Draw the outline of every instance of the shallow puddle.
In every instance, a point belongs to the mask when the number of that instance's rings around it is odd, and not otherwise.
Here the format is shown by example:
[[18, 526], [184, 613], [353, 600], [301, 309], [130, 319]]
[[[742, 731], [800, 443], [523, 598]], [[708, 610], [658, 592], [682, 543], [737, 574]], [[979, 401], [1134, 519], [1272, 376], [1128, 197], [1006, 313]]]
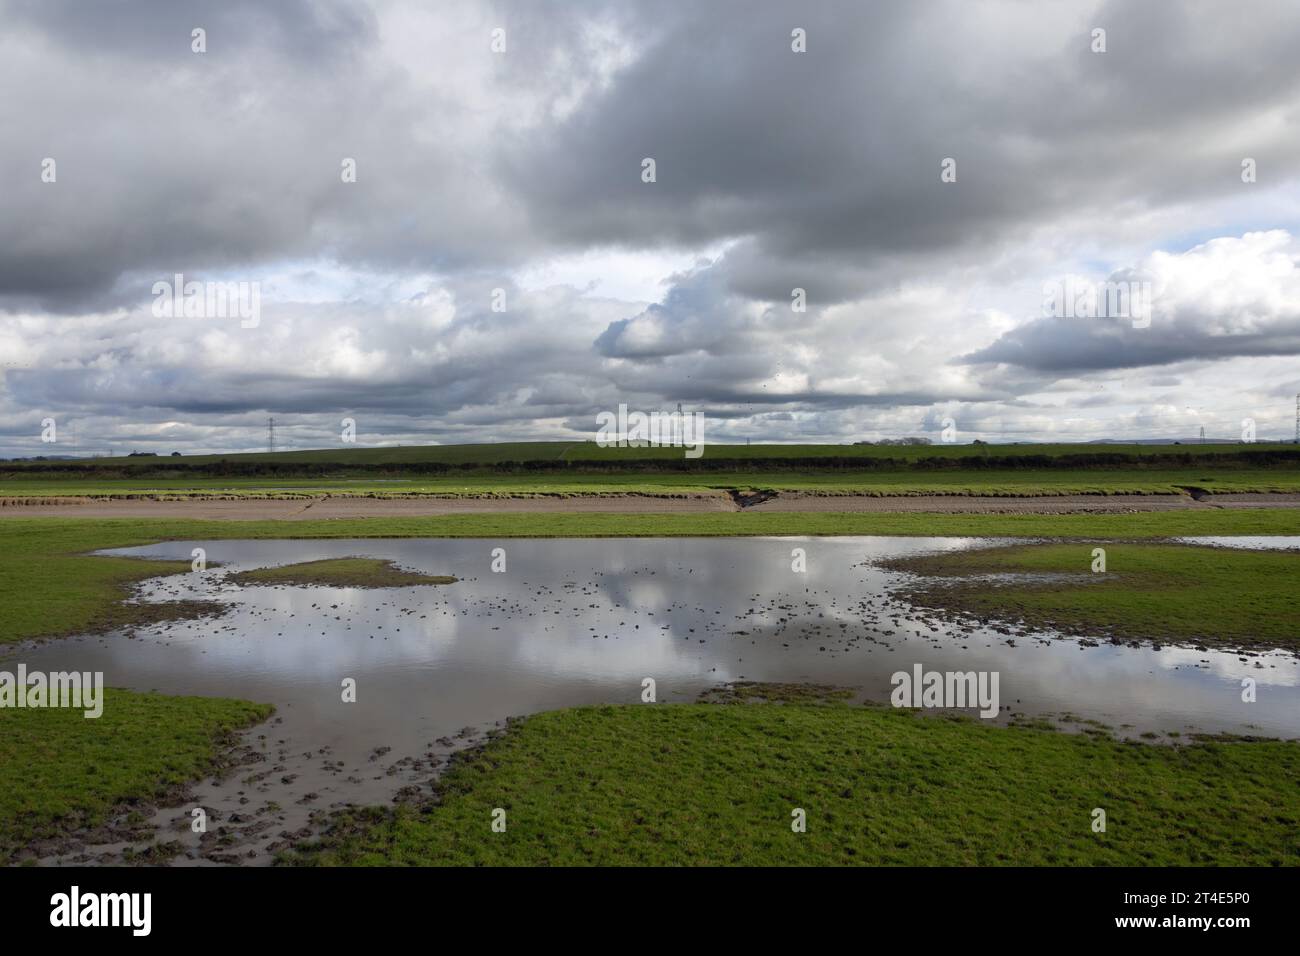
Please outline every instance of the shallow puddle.
[[1300, 549], [1300, 536], [1196, 536], [1175, 539], [1181, 543], [1242, 549], [1265, 550], [1293, 550]]
[[[210, 570], [145, 583], [141, 600], [205, 599], [232, 605], [224, 618], [155, 625], [130, 638], [120, 634], [45, 643], [5, 656], [39, 670], [103, 671], [107, 685], [167, 693], [238, 697], [276, 704], [280, 723], [258, 727], [246, 739], [266, 755], [264, 780], [201, 786], [198, 799], [226, 815], [275, 803], [274, 824], [249, 852], [262, 859], [276, 832], [297, 830], [311, 809], [388, 801], [402, 784], [427, 780], [430, 767], [408, 761], [440, 757], [472, 737], [457, 737], [466, 727], [483, 730], [511, 716], [574, 705], [641, 702], [645, 678], [653, 678], [658, 701], [689, 701], [714, 684], [739, 680], [824, 683], [859, 688], [860, 697], [887, 703], [893, 674], [920, 664], [927, 670], [999, 672], [1002, 716], [1068, 713], [1136, 733], [1199, 730], [1300, 737], [1300, 667], [1294, 655], [1084, 644], [1075, 639], [950, 627], [890, 596], [909, 577], [872, 566], [878, 559], [992, 543], [985, 538], [831, 538], [749, 538], [426, 540], [412, 539], [171, 542], [110, 553], [189, 560], [194, 547], [204, 547]], [[225, 575], [246, 569], [347, 556], [383, 557], [413, 570], [460, 577], [453, 585], [392, 589], [226, 585]], [[1243, 677], [1257, 680], [1258, 702], [1241, 702]], [[342, 701], [342, 681], [355, 680], [356, 703]], [[794, 572], [795, 548], [806, 552], [806, 572]]]

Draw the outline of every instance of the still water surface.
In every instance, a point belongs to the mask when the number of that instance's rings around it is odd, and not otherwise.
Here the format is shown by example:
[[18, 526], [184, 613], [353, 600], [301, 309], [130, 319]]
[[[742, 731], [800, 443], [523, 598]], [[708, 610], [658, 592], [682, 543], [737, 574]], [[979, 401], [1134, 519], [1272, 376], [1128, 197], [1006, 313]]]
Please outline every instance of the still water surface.
[[[209, 571], [146, 583], [142, 600], [208, 599], [232, 604], [232, 611], [218, 620], [175, 622], [146, 628], [134, 640], [119, 634], [54, 642], [25, 649], [20, 656], [31, 669], [103, 671], [108, 685], [180, 694], [231, 696], [277, 704], [287, 730], [357, 758], [378, 745], [412, 753], [434, 738], [517, 715], [573, 705], [639, 702], [644, 677], [655, 678], [659, 701], [690, 701], [710, 685], [737, 680], [820, 682], [858, 688], [860, 697], [888, 701], [891, 674], [920, 663], [927, 669], [1000, 672], [1000, 701], [1016, 714], [1075, 714], [1136, 732], [1203, 730], [1300, 737], [1300, 669], [1295, 655], [1279, 652], [1248, 655], [1170, 647], [1085, 646], [1071, 636], [1006, 634], [946, 625], [890, 596], [908, 577], [871, 566], [884, 557], [992, 544], [987, 538], [787, 538], [236, 541], [171, 542], [109, 553], [188, 560], [194, 546], [206, 549]], [[241, 588], [223, 583], [227, 572], [357, 554], [392, 559], [404, 567], [462, 578], [450, 586], [376, 590], [285, 586]], [[1241, 678], [1255, 678], [1258, 702], [1241, 701]], [[341, 702], [342, 679], [356, 679], [357, 703]], [[494, 548], [505, 549], [506, 572], [490, 571]], [[806, 573], [791, 571], [795, 547], [806, 550]]]

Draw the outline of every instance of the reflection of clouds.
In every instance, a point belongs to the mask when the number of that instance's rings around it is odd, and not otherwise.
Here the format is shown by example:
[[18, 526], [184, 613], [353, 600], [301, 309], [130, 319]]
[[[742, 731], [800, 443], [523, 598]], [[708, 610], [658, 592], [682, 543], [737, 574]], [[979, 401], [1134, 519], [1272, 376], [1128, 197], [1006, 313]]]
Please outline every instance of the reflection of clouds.
[[594, 645], [602, 645], [594, 650], [601, 658], [600, 675], [604, 677], [635, 682], [646, 676], [661, 682], [670, 677], [689, 677], [708, 671], [716, 662], [700, 653], [700, 645], [666, 638], [672, 631], [638, 631], [605, 638], [599, 625], [595, 638], [585, 630], [567, 633], [558, 640], [525, 640], [517, 644], [515, 662], [534, 672], [555, 675], [584, 675], [590, 672]]
[[[295, 683], [331, 681], [370, 669], [392, 666], [431, 666], [452, 653], [461, 622], [451, 615], [424, 620], [366, 602], [367, 595], [352, 589], [314, 588], [308, 597], [296, 589], [262, 589], [238, 602], [248, 607], [214, 620], [195, 622], [192, 630], [185, 623], [157, 625], [140, 631], [141, 636], [170, 643], [166, 650], [189, 656], [191, 665]], [[313, 602], [328, 608], [331, 603], [340, 605], [327, 616], [310, 606]]]
[[[147, 582], [148, 600], [215, 599], [236, 605], [224, 619], [157, 626], [142, 633], [162, 641], [107, 642], [103, 650], [110, 674], [128, 674], [137, 686], [200, 687], [196, 692], [249, 696], [249, 687], [271, 688], [256, 699], [280, 699], [297, 687], [302, 698], [332, 690], [343, 675], [356, 677], [398, 717], [440, 701], [454, 720], [470, 710], [513, 713], [578, 703], [634, 700], [642, 677], [655, 677], [663, 700], [687, 697], [687, 688], [738, 679], [814, 681], [860, 687], [877, 700], [887, 699], [890, 675], [915, 663], [943, 671], [997, 670], [1002, 700], [1018, 712], [1066, 712], [1162, 731], [1192, 725], [1208, 730], [1244, 730], [1292, 736], [1300, 732], [1300, 671], [1294, 658], [1274, 653], [1242, 662], [1228, 652], [1102, 644], [1088, 649], [1071, 639], [1008, 638], [984, 627], [959, 628], [885, 598], [898, 576], [863, 563], [896, 555], [984, 546], [990, 538], [808, 538], [729, 539], [397, 540], [171, 542], [126, 553], [187, 559], [193, 546], [202, 545], [222, 569]], [[416, 570], [461, 576], [455, 586], [387, 590], [269, 587], [238, 589], [221, 584], [225, 574], [246, 568], [360, 554], [388, 558]], [[1240, 702], [1240, 679], [1249, 675], [1271, 690], [1254, 705]], [[491, 548], [507, 548], [509, 573], [487, 571]], [[807, 550], [808, 573], [792, 572], [790, 551], [797, 546]]]
[[[1189, 648], [1169, 647], [1163, 649], [1158, 656], [1159, 665], [1167, 668], [1192, 666], [1199, 668], [1218, 677], [1232, 680], [1238, 689], [1241, 678], [1250, 677], [1256, 680], [1257, 684], [1284, 687], [1300, 687], [1300, 676], [1293, 656], [1279, 651], [1264, 653], [1250, 657], [1243, 661], [1237, 655], [1227, 652], [1205, 652]], [[1255, 667], [1256, 661], [1263, 666]]]
[[1185, 537], [1173, 539], [1181, 543], [1206, 545], [1242, 549], [1267, 550], [1283, 550], [1300, 549], [1300, 536], [1282, 536], [1211, 536]]
[[624, 606], [632, 610], [644, 611], [662, 608], [669, 604], [674, 598], [673, 589], [669, 585], [647, 580], [631, 580], [626, 582], [626, 586], [623, 590], [626, 601]]
[[[1109, 724], [1130, 723], [1141, 729], [1174, 730], [1190, 725], [1209, 731], [1259, 727], [1266, 733], [1291, 737], [1300, 733], [1300, 703], [1294, 690], [1300, 682], [1295, 660], [1282, 653], [1262, 658], [1265, 670], [1241, 663], [1227, 651], [1199, 652], [1190, 649], [1117, 646], [1106, 644], [1086, 649], [1072, 639], [1062, 639], [1045, 646], [1016, 637], [1016, 648], [1007, 647], [1002, 636], [986, 631], [967, 640], [972, 652], [955, 669], [995, 669], [1001, 671], [1001, 699], [1018, 711], [1070, 712], [1098, 718]], [[1247, 705], [1240, 698], [1242, 676], [1255, 677], [1261, 687], [1269, 684], [1283, 693]], [[930, 665], [945, 658], [928, 650], [916, 650], [906, 661], [918, 660]], [[1278, 669], [1268, 669], [1268, 663], [1277, 663]]]

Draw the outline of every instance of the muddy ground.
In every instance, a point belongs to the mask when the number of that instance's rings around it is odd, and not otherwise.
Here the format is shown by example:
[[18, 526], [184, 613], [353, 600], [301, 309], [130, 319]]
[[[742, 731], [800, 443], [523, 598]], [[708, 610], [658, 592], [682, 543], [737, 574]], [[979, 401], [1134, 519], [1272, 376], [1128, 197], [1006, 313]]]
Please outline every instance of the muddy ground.
[[909, 496], [819, 495], [800, 492], [764, 493], [748, 497], [720, 492], [670, 496], [623, 494], [542, 497], [382, 498], [330, 495], [312, 499], [242, 499], [196, 498], [184, 500], [66, 498], [62, 499], [4, 499], [0, 517], [189, 518], [216, 520], [309, 520], [375, 517], [406, 517], [485, 513], [707, 513], [746, 510], [769, 512], [1039, 514], [1097, 513], [1106, 514], [1216, 508], [1300, 508], [1300, 494], [1203, 494], [1199, 500], [1183, 494], [1000, 496], [923, 495]]
[[[398, 756], [388, 746], [376, 745], [366, 762], [349, 764], [336, 758], [330, 745], [283, 730], [283, 717], [277, 715], [236, 737], [222, 755], [223, 772], [196, 782], [163, 806], [121, 806], [95, 831], [80, 830], [30, 845], [21, 856], [44, 866], [162, 864], [177, 866], [271, 865], [279, 852], [322, 835], [332, 813], [345, 809], [427, 799], [440, 771], [453, 753], [482, 744], [487, 738], [487, 729], [466, 727], [457, 734], [430, 741], [422, 754]], [[201, 806], [206, 815], [204, 832], [195, 832], [192, 810]]]

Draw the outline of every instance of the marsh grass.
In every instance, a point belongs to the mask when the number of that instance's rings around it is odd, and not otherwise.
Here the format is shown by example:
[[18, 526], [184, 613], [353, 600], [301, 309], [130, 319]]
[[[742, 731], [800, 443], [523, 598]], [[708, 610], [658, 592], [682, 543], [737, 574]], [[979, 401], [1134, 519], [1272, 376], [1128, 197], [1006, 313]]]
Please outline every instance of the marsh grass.
[[[1091, 573], [1093, 543], [1054, 543], [981, 549], [883, 561], [882, 566], [919, 575], [922, 579], [902, 593], [914, 604], [982, 618], [992, 618], [1094, 637], [1234, 646], [1268, 646], [1300, 650], [1300, 617], [1292, 591], [1300, 576], [1300, 552], [1258, 551], [1175, 544], [1106, 543], [1106, 572]], [[1017, 580], [1017, 575], [1055, 574], [1051, 581]]]
[[357, 557], [313, 561], [268, 568], [255, 569], [230, 575], [226, 580], [230, 583], [246, 586], [265, 585], [321, 586], [371, 588], [388, 588], [453, 584], [459, 579], [446, 575], [430, 575], [401, 568], [391, 560]]
[[49, 850], [71, 834], [93, 832], [123, 813], [140, 819], [151, 806], [180, 801], [189, 783], [220, 767], [219, 759], [233, 732], [267, 718], [272, 711], [271, 706], [230, 699], [164, 696], [106, 689], [102, 717], [87, 720], [80, 709], [0, 709], [0, 864], [11, 862], [29, 845], [42, 844]]
[[[569, 709], [526, 717], [467, 759], [456, 761], [427, 804], [342, 815], [328, 837], [288, 862], [343, 865], [1296, 865], [1300, 860], [1300, 744], [1278, 741], [1155, 745], [1040, 729], [991, 727], [968, 719], [942, 719], [886, 708], [821, 705], [648, 704]], [[807, 833], [791, 832], [793, 809], [807, 811]], [[506, 810], [507, 832], [493, 832], [490, 825], [494, 808]], [[1106, 810], [1107, 832], [1092, 832], [1092, 810]]]

